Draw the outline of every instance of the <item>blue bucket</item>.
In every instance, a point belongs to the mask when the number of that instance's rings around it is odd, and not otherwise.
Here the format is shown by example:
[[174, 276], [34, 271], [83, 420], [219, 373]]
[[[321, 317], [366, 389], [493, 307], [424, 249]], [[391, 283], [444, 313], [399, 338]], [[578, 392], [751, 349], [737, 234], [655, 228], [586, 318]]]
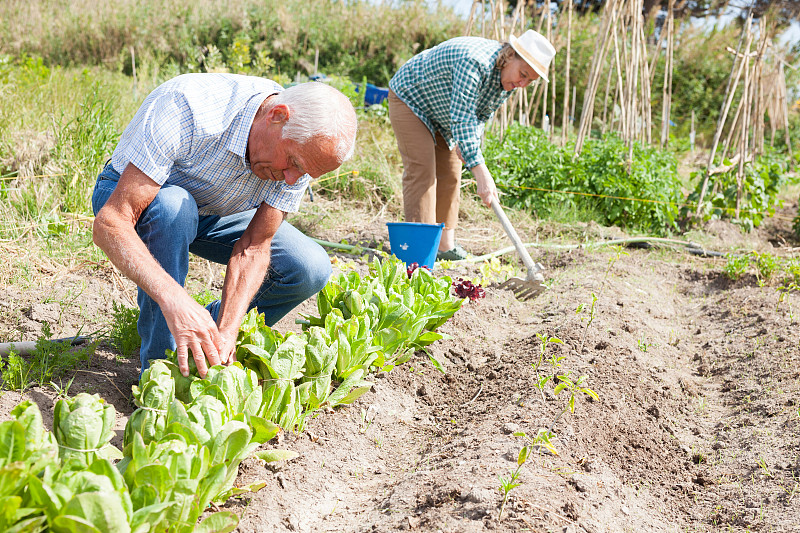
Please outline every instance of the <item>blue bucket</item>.
[[391, 252], [407, 265], [417, 262], [418, 265], [433, 268], [444, 224], [431, 224], [406, 222], [400, 223], [391, 223], [387, 223], [389, 234]]

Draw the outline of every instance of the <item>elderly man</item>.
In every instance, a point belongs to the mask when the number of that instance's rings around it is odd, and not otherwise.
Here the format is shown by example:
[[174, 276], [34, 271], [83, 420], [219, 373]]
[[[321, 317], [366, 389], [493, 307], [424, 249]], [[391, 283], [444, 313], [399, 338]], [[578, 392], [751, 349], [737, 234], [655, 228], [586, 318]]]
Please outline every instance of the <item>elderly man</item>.
[[[321, 83], [304, 83], [285, 90], [278, 84], [262, 78], [225, 74], [187, 74], [173, 79], [156, 88], [146, 99], [125, 131], [111, 159], [99, 176], [91, 199], [96, 217], [92, 238], [116, 266], [138, 285], [139, 333], [142, 339], [141, 362], [143, 372], [152, 359], [164, 358], [166, 349], [175, 349], [182, 375], [189, 374], [188, 356], [190, 352], [202, 377], [210, 365], [233, 362], [239, 326], [247, 310], [256, 306], [270, 326], [324, 286], [332, 271], [325, 251], [284, 220], [287, 213], [296, 211], [309, 181], [337, 168], [353, 153], [357, 122], [354, 108], [342, 93]], [[227, 266], [221, 300], [203, 308], [182, 288], [188, 271], [189, 252]]]

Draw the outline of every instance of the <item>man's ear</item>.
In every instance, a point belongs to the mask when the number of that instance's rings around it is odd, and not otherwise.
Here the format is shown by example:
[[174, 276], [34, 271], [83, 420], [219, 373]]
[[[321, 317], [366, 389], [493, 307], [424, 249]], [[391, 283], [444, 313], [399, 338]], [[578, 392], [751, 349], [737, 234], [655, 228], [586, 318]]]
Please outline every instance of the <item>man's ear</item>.
[[291, 113], [289, 107], [284, 104], [277, 104], [271, 108], [268, 112], [266, 117], [269, 122], [277, 123], [281, 124], [287, 122]]

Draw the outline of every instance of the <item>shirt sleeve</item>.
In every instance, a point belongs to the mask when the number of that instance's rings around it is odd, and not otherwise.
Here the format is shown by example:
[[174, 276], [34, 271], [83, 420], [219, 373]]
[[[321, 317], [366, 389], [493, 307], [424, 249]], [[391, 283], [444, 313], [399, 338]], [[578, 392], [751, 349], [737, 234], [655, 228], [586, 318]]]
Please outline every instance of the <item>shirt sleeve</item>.
[[481, 81], [480, 68], [471, 60], [456, 64], [453, 73], [453, 86], [450, 107], [451, 129], [454, 139], [458, 144], [467, 168], [472, 168], [484, 162], [484, 158], [480, 149], [480, 137], [482, 130], [482, 125], [477, 116], [477, 101]]
[[294, 185], [289, 185], [284, 182], [272, 182], [263, 199], [263, 202], [272, 207], [285, 212], [297, 212], [302, 201], [304, 194], [312, 179], [309, 174], [303, 174]]
[[123, 158], [133, 164], [146, 175], [160, 185], [166, 183], [171, 169], [175, 162], [187, 157], [191, 150], [193, 118], [189, 106], [183, 101], [183, 96], [171, 92], [167, 92], [156, 97], [142, 105], [125, 133], [129, 138]]

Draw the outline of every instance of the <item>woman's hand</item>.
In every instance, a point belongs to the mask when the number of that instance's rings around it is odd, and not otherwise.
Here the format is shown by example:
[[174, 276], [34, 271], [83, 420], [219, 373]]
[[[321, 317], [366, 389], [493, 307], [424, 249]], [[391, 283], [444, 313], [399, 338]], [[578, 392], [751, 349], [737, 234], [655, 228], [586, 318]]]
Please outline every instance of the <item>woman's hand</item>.
[[499, 195], [494, 181], [486, 165], [482, 163], [474, 167], [470, 170], [476, 180], [477, 186], [477, 192], [482, 201], [487, 207], [491, 206], [492, 199], [496, 199], [499, 203]]

